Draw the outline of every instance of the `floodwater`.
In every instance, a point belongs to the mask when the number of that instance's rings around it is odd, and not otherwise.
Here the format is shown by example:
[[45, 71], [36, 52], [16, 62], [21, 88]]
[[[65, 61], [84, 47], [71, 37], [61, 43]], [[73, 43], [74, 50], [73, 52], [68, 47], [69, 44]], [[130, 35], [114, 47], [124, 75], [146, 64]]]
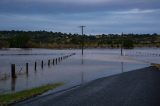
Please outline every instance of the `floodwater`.
[[[153, 49], [143, 48], [145, 49], [124, 50], [123, 52], [125, 56], [120, 56], [120, 50], [118, 49], [85, 49], [83, 57], [81, 54], [81, 50], [61, 50], [39, 49], [26, 49], [28, 50], [20, 49], [16, 49], [0, 50], [0, 94], [4, 93], [15, 92], [28, 89], [39, 86], [49, 84], [60, 82], [64, 82], [66, 86], [67, 85], [71, 87], [72, 86], [78, 85], [95, 79], [112, 75], [129, 71], [145, 67], [150, 66], [150, 63], [160, 63], [160, 59], [159, 55], [160, 51], [157, 49], [151, 48]], [[72, 53], [76, 53], [76, 55], [74, 55], [62, 61], [55, 65], [52, 64], [52, 60], [56, 58], [59, 57], [71, 54]], [[12, 79], [11, 76], [11, 64], [16, 64], [16, 70], [17, 78]], [[26, 74], [26, 68], [25, 64], [29, 62], [28, 74]], [[34, 66], [35, 60], [37, 63], [37, 69], [35, 70]], [[42, 59], [44, 61], [44, 65], [42, 69], [41, 64]], [[49, 66], [48, 65], [48, 60], [51, 60], [51, 62]]]

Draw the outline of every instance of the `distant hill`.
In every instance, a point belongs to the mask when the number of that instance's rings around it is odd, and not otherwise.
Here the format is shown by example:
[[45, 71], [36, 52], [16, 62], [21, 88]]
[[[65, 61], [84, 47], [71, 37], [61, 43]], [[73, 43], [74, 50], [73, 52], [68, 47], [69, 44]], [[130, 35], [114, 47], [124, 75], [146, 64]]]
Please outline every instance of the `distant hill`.
[[16, 31], [12, 30], [14, 31], [0, 31], [0, 48], [57, 48], [61, 49], [66, 48], [81, 48], [82, 41], [82, 37], [83, 37], [85, 46], [87, 48], [120, 48], [121, 46], [121, 44], [123, 44], [123, 48], [130, 49], [134, 48], [135, 47], [160, 47], [160, 35], [155, 33], [153, 34], [124, 34], [123, 36], [116, 34], [112, 34], [92, 35], [85, 35], [83, 36], [78, 34], [74, 34], [68, 33], [70, 34], [58, 32], [37, 31]]

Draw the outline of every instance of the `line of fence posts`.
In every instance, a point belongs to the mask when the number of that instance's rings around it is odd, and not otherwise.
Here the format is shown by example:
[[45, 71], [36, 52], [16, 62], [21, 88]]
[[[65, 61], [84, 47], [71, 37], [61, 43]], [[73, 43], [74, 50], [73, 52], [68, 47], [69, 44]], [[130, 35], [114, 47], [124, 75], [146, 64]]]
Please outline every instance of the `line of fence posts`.
[[129, 56], [130, 55], [135, 56], [133, 55], [140, 56], [153, 56], [160, 57], [160, 54], [158, 53], [154, 53], [142, 52], [133, 52], [135, 53], [127, 54], [126, 53], [126, 57], [128, 55]]
[[[73, 54], [62, 56], [63, 57], [54, 58], [52, 62], [53, 62], [53, 65], [58, 64], [58, 62], [62, 61], [62, 60], [66, 59], [71, 56], [74, 55], [75, 55], [75, 53], [71, 53]], [[17, 78], [16, 73], [16, 65], [15, 64], [11, 64], [11, 77], [12, 79]], [[28, 76], [29, 72], [29, 63], [26, 63], [25, 67], [26, 65], [26, 73]], [[34, 69], [36, 72], [37, 68], [37, 61], [35, 61], [34, 65]], [[44, 66], [44, 62], [42, 59], [41, 64], [41, 65], [42, 70]], [[50, 66], [51, 62], [51, 60], [48, 60], [48, 66]]]

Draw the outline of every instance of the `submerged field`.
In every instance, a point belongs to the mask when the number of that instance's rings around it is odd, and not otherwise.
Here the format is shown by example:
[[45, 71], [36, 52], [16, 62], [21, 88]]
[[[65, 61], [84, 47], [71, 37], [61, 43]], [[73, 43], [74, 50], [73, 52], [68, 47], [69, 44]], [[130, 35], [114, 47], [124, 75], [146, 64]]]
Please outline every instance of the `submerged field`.
[[[145, 67], [150, 66], [150, 63], [160, 63], [160, 57], [157, 55], [151, 55], [154, 53], [158, 53], [160, 52], [156, 49], [144, 49], [124, 50], [124, 52], [125, 56], [120, 56], [120, 50], [118, 49], [88, 49], [84, 51], [84, 56], [81, 55], [81, 50], [62, 50], [40, 49], [29, 49], [25, 50], [21, 49], [11, 49], [7, 50], [0, 50], [0, 86], [0, 93], [11, 93], [25, 90], [30, 89], [44, 85], [50, 83], [54, 83], [61, 82], [65, 83], [64, 87], [65, 86], [69, 87], [77, 85], [99, 78], [109, 76], [115, 74], [121, 73], [135, 69], [137, 69]], [[70, 54], [72, 53], [76, 53], [76, 55], [74, 55], [57, 63], [58, 64], [53, 64], [51, 60], [58, 57]], [[11, 69], [11, 64], [16, 64], [16, 70], [17, 78], [13, 80], [10, 75]], [[26, 74], [26, 63], [29, 63], [28, 72], [28, 74]], [[41, 62], [43, 59], [44, 65], [42, 69], [41, 65]], [[37, 68], [35, 71], [35, 60], [37, 63]], [[50, 60], [50, 65], [48, 65], [48, 60]]]

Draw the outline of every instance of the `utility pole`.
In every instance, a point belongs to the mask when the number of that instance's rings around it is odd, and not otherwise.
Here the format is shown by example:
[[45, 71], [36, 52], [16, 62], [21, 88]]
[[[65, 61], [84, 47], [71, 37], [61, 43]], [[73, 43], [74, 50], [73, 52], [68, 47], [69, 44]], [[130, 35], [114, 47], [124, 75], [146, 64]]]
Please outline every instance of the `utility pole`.
[[122, 31], [121, 38], [121, 56], [123, 56], [123, 33]]
[[80, 26], [82, 33], [82, 40], [81, 38], [82, 42], [80, 43], [82, 43], [81, 47], [82, 51], [82, 57], [83, 55], [84, 43], [84, 27], [87, 27], [85, 26]]

